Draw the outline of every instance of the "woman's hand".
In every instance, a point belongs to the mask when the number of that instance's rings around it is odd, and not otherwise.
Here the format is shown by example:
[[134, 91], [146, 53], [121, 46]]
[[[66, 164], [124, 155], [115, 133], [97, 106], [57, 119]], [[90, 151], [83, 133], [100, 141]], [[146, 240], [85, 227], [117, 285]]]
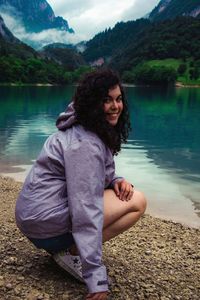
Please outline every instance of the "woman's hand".
[[86, 300], [106, 300], [107, 298], [107, 293], [108, 293], [106, 290], [105, 292], [91, 293], [86, 296]]
[[123, 179], [121, 180], [117, 180], [114, 184], [114, 190], [117, 196], [120, 200], [124, 201], [128, 201], [132, 198], [134, 191], [134, 186], [130, 183]]

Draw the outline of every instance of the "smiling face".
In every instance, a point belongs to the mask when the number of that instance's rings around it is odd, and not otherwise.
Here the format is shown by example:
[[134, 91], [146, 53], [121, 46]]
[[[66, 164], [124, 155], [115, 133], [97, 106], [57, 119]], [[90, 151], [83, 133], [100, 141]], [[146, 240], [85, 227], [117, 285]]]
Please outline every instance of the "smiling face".
[[104, 102], [104, 104], [103, 108], [106, 115], [106, 120], [111, 124], [109, 125], [115, 126], [117, 123], [123, 109], [123, 105], [121, 89], [120, 89], [119, 85], [117, 85], [110, 89], [109, 88], [108, 94]]

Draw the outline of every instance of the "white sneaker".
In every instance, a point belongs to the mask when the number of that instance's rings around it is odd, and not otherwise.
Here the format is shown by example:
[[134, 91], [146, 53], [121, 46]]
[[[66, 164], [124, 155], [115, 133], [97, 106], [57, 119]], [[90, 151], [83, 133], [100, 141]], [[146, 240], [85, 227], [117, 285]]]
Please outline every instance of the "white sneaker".
[[68, 250], [60, 252], [59, 252], [53, 255], [53, 258], [60, 267], [61, 267], [76, 278], [77, 279], [82, 282], [84, 282], [82, 275], [82, 265], [80, 259], [80, 257], [78, 256], [71, 255]]

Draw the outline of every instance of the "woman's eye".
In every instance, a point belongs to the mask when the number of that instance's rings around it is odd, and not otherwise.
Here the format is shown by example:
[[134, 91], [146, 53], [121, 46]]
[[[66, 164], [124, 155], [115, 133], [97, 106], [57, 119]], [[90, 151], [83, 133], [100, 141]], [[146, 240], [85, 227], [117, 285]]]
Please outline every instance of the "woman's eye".
[[109, 98], [105, 98], [104, 102], [106, 103], [110, 103], [111, 101], [111, 99]]
[[117, 102], [121, 102], [122, 100], [122, 96], [121, 96], [117, 98]]

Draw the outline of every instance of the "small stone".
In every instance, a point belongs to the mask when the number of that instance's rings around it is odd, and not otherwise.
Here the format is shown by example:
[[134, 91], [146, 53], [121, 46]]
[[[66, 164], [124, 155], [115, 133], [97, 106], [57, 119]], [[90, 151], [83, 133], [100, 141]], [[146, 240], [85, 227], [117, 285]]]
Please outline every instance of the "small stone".
[[4, 280], [1, 280], [0, 278], [0, 287], [3, 287], [5, 284]]
[[6, 288], [10, 290], [13, 288], [11, 283], [7, 283], [9, 284], [6, 284]]
[[151, 250], [146, 250], [145, 253], [147, 255], [151, 255], [152, 254]]
[[18, 268], [17, 266], [17, 271], [21, 272], [22, 270], [23, 272], [24, 268], [23, 266], [19, 266]]
[[15, 295], [19, 296], [18, 295], [20, 294], [21, 290], [21, 288], [17, 287], [14, 289]]
[[120, 292], [120, 289], [117, 287], [115, 287], [111, 290], [113, 290], [113, 292]]
[[30, 263], [26, 264], [25, 265], [26, 268], [31, 268], [33, 265]]
[[62, 299], [65, 300], [69, 300], [70, 299], [68, 294], [66, 293], [62, 295]]
[[20, 276], [16, 278], [18, 279], [16, 280], [20, 281], [24, 281], [25, 277], [24, 276]]
[[9, 259], [8, 263], [13, 264], [15, 264], [17, 260], [17, 258], [16, 257], [12, 257], [12, 255]]
[[45, 300], [49, 300], [50, 299], [50, 295], [46, 293], [44, 293], [44, 298]]

